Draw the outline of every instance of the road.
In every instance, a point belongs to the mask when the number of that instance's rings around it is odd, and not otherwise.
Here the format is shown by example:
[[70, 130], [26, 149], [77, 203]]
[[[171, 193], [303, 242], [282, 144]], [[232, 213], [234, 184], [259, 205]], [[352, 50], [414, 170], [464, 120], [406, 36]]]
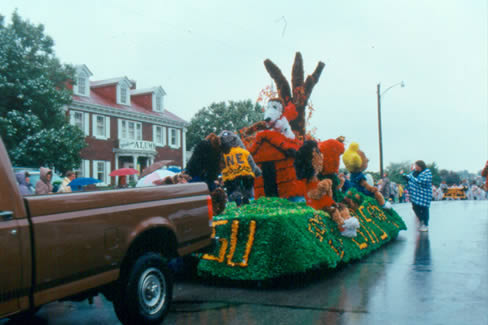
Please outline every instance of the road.
[[[377, 324], [381, 322], [388, 324], [488, 324], [488, 201], [443, 201], [433, 203], [431, 209], [431, 225], [428, 233], [419, 233], [416, 229], [414, 216], [408, 203], [393, 206], [405, 220], [409, 229], [400, 233], [397, 240], [385, 246], [361, 261], [332, 270], [325, 270], [304, 276], [291, 278], [263, 287], [260, 283], [250, 287], [219, 285], [195, 280], [181, 279], [175, 284], [174, 303], [164, 324]], [[118, 324], [111, 304], [99, 295], [91, 306], [86, 302], [55, 302], [43, 307], [32, 324]], [[0, 325], [14, 324], [10, 321], [3, 320]]]

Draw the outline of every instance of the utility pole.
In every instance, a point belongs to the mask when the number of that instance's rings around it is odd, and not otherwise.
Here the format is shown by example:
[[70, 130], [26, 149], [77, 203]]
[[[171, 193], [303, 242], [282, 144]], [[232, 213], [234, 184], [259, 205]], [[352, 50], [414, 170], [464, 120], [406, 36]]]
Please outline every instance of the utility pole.
[[382, 139], [382, 135], [381, 114], [381, 98], [380, 83], [378, 83], [377, 86], [377, 104], [378, 120], [378, 124], [379, 144], [379, 151], [380, 171], [380, 178], [384, 177], [383, 176], [383, 158]]
[[[379, 144], [379, 148], [380, 170], [380, 178], [384, 177], [383, 176], [383, 154], [382, 139], [382, 135], [381, 114], [381, 95], [380, 83], [378, 83], [377, 86], [377, 100], [378, 122]], [[389, 87], [385, 90], [384, 89], [383, 95], [392, 88], [399, 85], [403, 88], [405, 85], [404, 81], [395, 84]]]

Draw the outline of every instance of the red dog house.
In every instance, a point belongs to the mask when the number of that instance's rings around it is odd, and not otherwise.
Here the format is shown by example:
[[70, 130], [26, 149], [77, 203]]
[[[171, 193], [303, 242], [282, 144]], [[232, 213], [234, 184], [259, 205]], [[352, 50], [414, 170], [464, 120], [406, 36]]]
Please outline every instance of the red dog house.
[[255, 161], [261, 169], [264, 174], [260, 177], [256, 177], [254, 186], [256, 199], [262, 196], [287, 198], [295, 196], [303, 196], [305, 192], [305, 187], [302, 181], [297, 180], [294, 165], [294, 153], [302, 146], [302, 141], [295, 139], [290, 139], [276, 131], [270, 130], [266, 130], [257, 133], [255, 138], [246, 144]]

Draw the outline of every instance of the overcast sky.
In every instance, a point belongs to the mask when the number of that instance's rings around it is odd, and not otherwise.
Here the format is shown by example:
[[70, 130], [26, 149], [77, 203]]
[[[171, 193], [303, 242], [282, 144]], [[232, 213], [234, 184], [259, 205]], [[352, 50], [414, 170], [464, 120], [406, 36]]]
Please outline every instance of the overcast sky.
[[136, 80], [138, 89], [161, 85], [167, 93], [165, 100], [166, 108], [189, 121], [198, 110], [214, 102], [232, 100], [257, 99], [259, 92], [272, 82], [262, 63], [267, 57], [278, 65], [289, 80], [295, 52], [299, 51], [303, 54], [305, 74], [311, 74], [320, 60], [327, 65], [310, 97], [315, 109], [309, 128], [317, 127], [316, 136], [323, 140], [344, 134], [347, 142], [357, 141], [370, 159], [370, 171], [379, 171], [379, 157], [376, 86], [379, 82], [383, 91], [403, 80], [406, 87], [395, 86], [382, 95], [382, 112], [384, 164], [422, 159], [428, 163], [435, 161], [441, 169], [479, 171], [488, 158], [488, 83], [487, 24], [488, 10], [486, 0], [427, 0], [311, 1], [220, 1], [127, 1], [123, 0], [109, 1], [42, 1], [1, 0], [0, 13], [9, 18], [16, 7], [21, 17], [45, 25], [46, 33], [54, 39], [56, 53], [63, 63], [86, 64], [94, 75], [92, 81], [122, 76]]

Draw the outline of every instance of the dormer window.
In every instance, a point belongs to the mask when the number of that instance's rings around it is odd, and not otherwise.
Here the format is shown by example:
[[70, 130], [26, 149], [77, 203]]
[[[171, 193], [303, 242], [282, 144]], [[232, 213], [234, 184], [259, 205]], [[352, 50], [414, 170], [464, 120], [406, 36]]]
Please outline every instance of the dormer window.
[[75, 83], [73, 87], [73, 91], [75, 95], [81, 96], [85, 96], [89, 97], [90, 96], [90, 92], [89, 79], [92, 74], [88, 68], [84, 65], [80, 65], [76, 67], [76, 72]]
[[163, 112], [164, 108], [164, 95], [166, 95], [166, 94], [161, 86], [152, 89], [152, 110], [156, 112]]
[[86, 78], [84, 76], [80, 76], [78, 79], [78, 92], [83, 95], [87, 94], [86, 93]]
[[124, 76], [117, 84], [117, 104], [125, 105], [130, 106], [131, 104], [131, 99], [130, 88], [131, 84], [130, 80], [125, 77]]
[[162, 96], [158, 95], [156, 97], [156, 111], [161, 112], [162, 110]]
[[121, 86], [120, 91], [120, 102], [123, 104], [127, 104], [127, 87], [123, 86]]

